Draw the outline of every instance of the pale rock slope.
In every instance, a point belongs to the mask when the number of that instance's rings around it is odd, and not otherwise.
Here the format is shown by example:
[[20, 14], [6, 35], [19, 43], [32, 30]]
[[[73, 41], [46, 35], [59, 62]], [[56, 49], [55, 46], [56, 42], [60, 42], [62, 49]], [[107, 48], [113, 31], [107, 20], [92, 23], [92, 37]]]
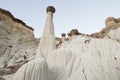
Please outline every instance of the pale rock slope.
[[[70, 38], [74, 38], [69, 42], [63, 43], [61, 47], [61, 48], [55, 50], [49, 53], [48, 57], [47, 58], [48, 65], [49, 75], [49, 80], [120, 80], [120, 41], [120, 23], [116, 21], [116, 25], [114, 22], [114, 27], [111, 23], [112, 26], [109, 25], [109, 26], [105, 28], [100, 32], [97, 33], [97, 37], [98, 37], [97, 39], [95, 34], [95, 36], [90, 35], [84, 36], [86, 35], [73, 36]], [[102, 34], [102, 39], [101, 37]], [[117, 18], [116, 20], [118, 20]], [[104, 34], [103, 32], [104, 30]]]
[[47, 62], [42, 58], [37, 58], [27, 63], [20, 68], [15, 75], [18, 75], [16, 76], [11, 80], [47, 80]]
[[[50, 72], [50, 79], [48, 80], [119, 80], [120, 78], [120, 61], [119, 63], [120, 57], [120, 45], [116, 40], [106, 39], [108, 38], [102, 39], [95, 39], [87, 37], [83, 37], [79, 36], [78, 37], [68, 44], [66, 47], [62, 48], [62, 47], [56, 50], [52, 51], [50, 55], [48, 56], [47, 60]], [[87, 43], [85, 43], [86, 40], [91, 40]], [[51, 73], [52, 71], [52, 75]]]
[[[97, 33], [96, 34], [95, 36], [91, 35], [87, 36], [86, 35], [72, 36], [73, 39], [69, 42], [64, 43], [61, 45], [65, 46], [60, 48], [51, 52], [47, 58], [47, 59], [49, 70], [52, 71], [52, 75], [51, 76], [51, 72], [49, 72], [49, 80], [120, 80], [120, 41], [119, 43], [120, 37], [120, 27], [119, 23], [117, 23], [113, 25], [103, 29], [103, 30]], [[104, 34], [103, 32], [104, 30]]]

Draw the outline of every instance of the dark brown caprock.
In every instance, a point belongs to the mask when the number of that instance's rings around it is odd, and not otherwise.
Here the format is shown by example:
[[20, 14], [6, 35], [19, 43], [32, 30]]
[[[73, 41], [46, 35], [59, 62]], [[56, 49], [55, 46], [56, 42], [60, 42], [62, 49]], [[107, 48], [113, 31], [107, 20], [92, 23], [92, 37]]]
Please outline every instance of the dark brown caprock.
[[48, 6], [46, 10], [48, 14], [48, 12], [56, 13], [55, 12], [55, 8], [52, 6]]

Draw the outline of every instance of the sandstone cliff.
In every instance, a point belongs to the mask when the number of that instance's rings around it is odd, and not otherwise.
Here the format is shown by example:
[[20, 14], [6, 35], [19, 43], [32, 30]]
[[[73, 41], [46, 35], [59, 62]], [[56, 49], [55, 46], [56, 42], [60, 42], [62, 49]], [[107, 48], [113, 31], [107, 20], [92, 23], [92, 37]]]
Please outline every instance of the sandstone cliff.
[[34, 36], [34, 32], [33, 34], [34, 29], [33, 28], [26, 25], [25, 23], [18, 19], [14, 18], [10, 12], [2, 9], [0, 9], [0, 75], [3, 75], [8, 73], [3, 70], [4, 69], [9, 71], [8, 74], [13, 73], [17, 70], [11, 71], [13, 70], [11, 69], [16, 67], [16, 69], [20, 67], [20, 65], [21, 65], [27, 62], [31, 56], [35, 55], [35, 51], [37, 47], [37, 41]]

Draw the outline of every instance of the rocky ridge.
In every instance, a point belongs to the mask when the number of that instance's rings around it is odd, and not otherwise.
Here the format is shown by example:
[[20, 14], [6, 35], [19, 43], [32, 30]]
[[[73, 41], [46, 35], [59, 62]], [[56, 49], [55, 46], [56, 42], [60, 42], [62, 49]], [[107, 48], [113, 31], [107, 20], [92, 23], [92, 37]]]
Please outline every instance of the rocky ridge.
[[33, 31], [35, 30], [33, 28], [28, 26], [22, 21], [18, 19], [14, 18], [10, 12], [2, 9], [0, 9], [0, 76], [11, 74], [15, 73], [19, 67], [28, 61], [29, 61], [29, 58], [33, 56], [34, 54], [35, 56], [35, 51], [37, 47], [37, 39], [35, 39]]

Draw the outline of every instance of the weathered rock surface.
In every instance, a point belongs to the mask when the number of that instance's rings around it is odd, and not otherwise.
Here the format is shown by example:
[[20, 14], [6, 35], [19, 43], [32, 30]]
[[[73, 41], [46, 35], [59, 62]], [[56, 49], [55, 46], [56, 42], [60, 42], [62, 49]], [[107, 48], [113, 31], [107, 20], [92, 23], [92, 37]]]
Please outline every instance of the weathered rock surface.
[[55, 36], [54, 29], [53, 16], [54, 11], [55, 13], [55, 8], [51, 6], [50, 5], [47, 9], [47, 17], [46, 21], [42, 35], [42, 37], [40, 41], [37, 54], [42, 54], [40, 55], [44, 58], [47, 58], [48, 53], [53, 50], [56, 49]]
[[[0, 9], [0, 80], [120, 80], [120, 23], [120, 18], [116, 19], [112, 17], [107, 18], [105, 22], [106, 26], [106, 27], [101, 30], [100, 32], [94, 33], [90, 35], [81, 33], [76, 29], [71, 30], [69, 34], [68, 32], [68, 37], [66, 37], [64, 33], [62, 36], [62, 40], [61, 38], [56, 38], [57, 47], [56, 49], [54, 43], [55, 45], [54, 27], [52, 21], [52, 13], [56, 12], [55, 11], [54, 8], [50, 6], [47, 10], [48, 16], [46, 22], [45, 28], [43, 32], [42, 40], [40, 42], [44, 42], [41, 45], [37, 39], [34, 38], [33, 30], [32, 28], [25, 25], [25, 23], [24, 23], [17, 19], [17, 21], [10, 13], [3, 10], [1, 11]], [[38, 46], [38, 51], [36, 55], [36, 50]], [[39, 43], [39, 47], [37, 44]], [[49, 37], [49, 39], [46, 38]]]
[[112, 27], [110, 26], [120, 25], [120, 18], [108, 17], [105, 21], [106, 28], [107, 27]]
[[37, 58], [23, 65], [17, 72], [12, 80], [47, 80], [47, 70], [48, 66], [47, 68], [47, 62], [42, 58]]
[[[38, 42], [37, 44], [37, 39], [35, 39], [33, 31], [35, 30], [33, 29], [25, 24], [25, 23], [18, 19], [14, 18], [10, 12], [2, 9], [0, 9], [0, 69], [1, 67], [0, 71], [0, 75], [5, 75], [9, 73], [10, 74], [16, 72], [17, 70], [20, 66], [22, 63], [22, 65], [28, 61], [30, 57], [31, 57], [36, 54], [35, 53], [37, 46]], [[6, 72], [7, 69], [11, 69], [10, 70]], [[14, 71], [11, 70], [14, 69]]]
[[[52, 73], [54, 76], [50, 75], [49, 77], [50, 78], [49, 80], [84, 80], [118, 80], [120, 79], [119, 70], [120, 66], [119, 61], [120, 57], [119, 56], [120, 50], [119, 52], [120, 45], [117, 41], [109, 39], [94, 39], [87, 37], [83, 37], [79, 36], [71, 42], [65, 47], [64, 48], [62, 47], [58, 49], [51, 52], [51, 56], [50, 54], [47, 59], [49, 70], [53, 72]], [[87, 43], [84, 42], [87, 40], [89, 40], [89, 42]], [[51, 74], [51, 72], [49, 73], [50, 74]]]

